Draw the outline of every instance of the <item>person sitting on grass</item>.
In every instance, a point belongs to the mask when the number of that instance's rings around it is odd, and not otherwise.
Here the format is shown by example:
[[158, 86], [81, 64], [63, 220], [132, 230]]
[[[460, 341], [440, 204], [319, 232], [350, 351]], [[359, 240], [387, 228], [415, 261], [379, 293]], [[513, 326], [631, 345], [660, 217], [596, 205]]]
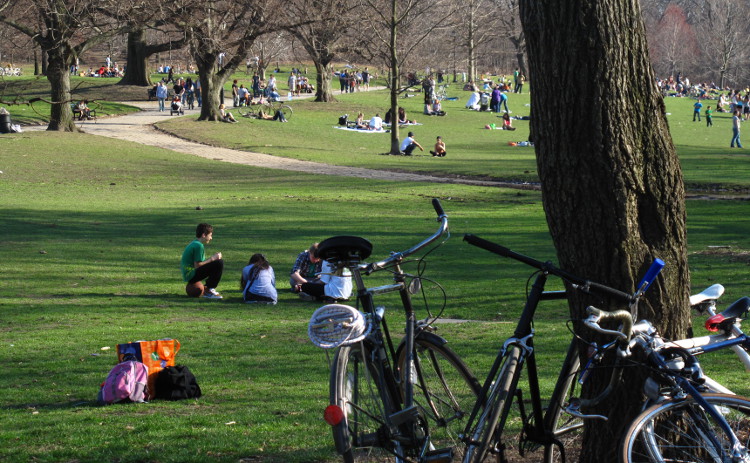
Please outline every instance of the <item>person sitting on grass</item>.
[[408, 136], [405, 138], [400, 147], [400, 151], [407, 156], [411, 156], [415, 148], [419, 148], [421, 152], [425, 150], [423, 148], [414, 138], [414, 132], [408, 132]]
[[277, 291], [275, 287], [275, 277], [273, 269], [264, 255], [256, 252], [250, 259], [247, 266], [243, 269], [240, 284], [240, 289], [243, 294], [243, 298], [246, 303], [261, 303], [276, 304], [278, 299]]
[[356, 129], [364, 130], [368, 129], [368, 123], [364, 123], [364, 116], [362, 112], [360, 112], [357, 117], [355, 121], [354, 126]]
[[223, 122], [233, 123], [237, 122], [231, 112], [227, 111], [224, 104], [220, 104], [219, 109], [220, 117]]
[[414, 120], [408, 120], [406, 114], [405, 109], [402, 107], [398, 107], [398, 123], [401, 124], [414, 124], [417, 122]]
[[299, 294], [300, 299], [308, 301], [314, 300], [323, 296], [324, 292], [324, 283], [320, 280], [319, 275], [321, 271], [322, 262], [316, 255], [318, 247], [318, 243], [313, 243], [308, 250], [301, 252], [298, 256], [290, 273], [290, 283], [292, 291]]
[[378, 131], [382, 130], [383, 126], [383, 121], [379, 114], [380, 113], [378, 113], [370, 119], [368, 126], [369, 131], [370, 130], [378, 130]]
[[222, 276], [224, 265], [221, 252], [216, 253], [206, 260], [205, 255], [205, 245], [209, 244], [212, 240], [213, 227], [209, 224], [205, 223], [201, 223], [196, 228], [196, 238], [186, 246], [182, 255], [181, 262], [181, 269], [183, 280], [189, 284], [200, 282], [205, 279], [205, 289], [203, 295], [204, 298], [215, 299], [222, 299], [222, 296], [216, 290]]
[[446, 154], [446, 146], [441, 136], [437, 136], [437, 140], [433, 151], [430, 151], [433, 157], [444, 157]]
[[502, 117], [503, 121], [502, 129], [504, 130], [508, 130], [513, 131], [517, 129], [513, 127], [512, 126], [511, 119], [508, 113], [504, 112]]

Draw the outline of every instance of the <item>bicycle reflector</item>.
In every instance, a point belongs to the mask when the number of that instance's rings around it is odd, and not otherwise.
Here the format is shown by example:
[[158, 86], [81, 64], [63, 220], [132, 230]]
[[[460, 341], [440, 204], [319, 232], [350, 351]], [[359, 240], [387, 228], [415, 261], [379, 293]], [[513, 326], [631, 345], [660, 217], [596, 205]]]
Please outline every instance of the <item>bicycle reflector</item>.
[[328, 424], [332, 426], [336, 426], [343, 421], [344, 415], [343, 411], [339, 406], [335, 405], [329, 405], [324, 412], [324, 419]]
[[704, 326], [710, 332], [715, 332], [719, 331], [720, 325], [727, 319], [723, 314], [719, 313], [707, 319]]

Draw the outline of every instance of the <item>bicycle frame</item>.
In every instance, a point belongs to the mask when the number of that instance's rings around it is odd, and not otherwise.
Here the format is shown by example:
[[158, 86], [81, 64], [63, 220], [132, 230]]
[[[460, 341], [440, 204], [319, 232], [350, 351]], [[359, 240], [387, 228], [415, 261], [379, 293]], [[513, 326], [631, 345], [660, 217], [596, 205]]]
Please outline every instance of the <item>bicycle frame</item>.
[[[464, 432], [465, 439], [476, 440], [477, 436], [469, 435], [479, 412], [487, 400], [487, 395], [510, 348], [515, 347], [520, 348], [520, 355], [512, 387], [508, 397], [514, 396], [517, 389], [517, 379], [526, 363], [534, 426], [526, 431], [531, 431], [528, 437], [532, 440], [544, 445], [549, 445], [553, 443], [552, 435], [546, 427], [548, 420], [545, 414], [540, 390], [536, 360], [533, 344], [534, 332], [532, 328], [532, 323], [540, 301], [566, 299], [568, 294], [564, 291], [544, 291], [549, 274], [543, 270], [537, 276], [533, 284], [525, 305], [512, 337], [506, 340], [500, 350], [485, 380]], [[560, 377], [566, 376], [568, 373], [564, 367], [560, 372]], [[505, 423], [498, 423], [498, 428], [502, 429]], [[549, 407], [547, 413], [553, 413], [553, 408]], [[558, 379], [556, 390], [562, 382]]]
[[[415, 378], [409, 373], [398, 376], [397, 353], [403, 349], [405, 372], [412, 372], [415, 367], [415, 341], [420, 333], [417, 319], [409, 288], [406, 282], [408, 275], [400, 268], [405, 258], [434, 242], [448, 232], [448, 221], [438, 201], [432, 200], [441, 225], [434, 234], [406, 251], [394, 253], [388, 258], [378, 262], [365, 265], [352, 261], [338, 263], [349, 268], [357, 291], [357, 302], [363, 312], [370, 315], [371, 333], [359, 344], [367, 371], [375, 381], [383, 408], [383, 417], [369, 416], [387, 427], [387, 433], [378, 432], [366, 442], [355, 442], [353, 447], [380, 447], [394, 454], [398, 463], [408, 461], [406, 452], [417, 453], [417, 461], [423, 461], [430, 448], [430, 435], [420, 435], [418, 427], [419, 410], [414, 401]], [[406, 321], [404, 336], [398, 345], [404, 345], [397, 350], [386, 321], [384, 307], [375, 307], [374, 296], [394, 292], [399, 293]], [[387, 267], [393, 272], [394, 283], [368, 289], [362, 277]], [[339, 453], [343, 454], [352, 448], [348, 439], [342, 442], [337, 441], [336, 446]], [[333, 426], [346, 426], [345, 421]]]

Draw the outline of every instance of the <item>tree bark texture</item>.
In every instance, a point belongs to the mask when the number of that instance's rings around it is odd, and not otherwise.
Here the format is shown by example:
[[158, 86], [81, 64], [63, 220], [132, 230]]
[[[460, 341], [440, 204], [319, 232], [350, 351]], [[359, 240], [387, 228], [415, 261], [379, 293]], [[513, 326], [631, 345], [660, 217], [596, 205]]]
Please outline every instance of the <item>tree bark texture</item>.
[[[640, 304], [639, 318], [651, 320], [670, 339], [688, 334], [690, 323], [685, 198], [682, 174], [668, 128], [663, 101], [657, 90], [649, 59], [644, 27], [637, 0], [520, 0], [520, 11], [527, 43], [533, 114], [531, 124], [546, 216], [561, 268], [630, 293], [655, 257], [665, 260], [666, 268]], [[642, 386], [633, 375], [626, 375], [626, 384], [599, 410], [611, 420], [588, 422], [581, 462], [615, 461], [616, 445], [624, 428], [637, 412]], [[614, 301], [600, 301], [574, 294], [570, 299], [571, 316], [580, 320], [588, 303], [608, 310], [623, 307]], [[590, 339], [592, 335], [578, 328], [580, 335]]]
[[71, 102], [71, 94], [69, 72], [69, 68], [71, 63], [71, 59], [66, 47], [60, 47], [50, 50], [47, 54], [49, 61], [47, 69], [47, 78], [51, 87], [51, 91], [50, 95], [52, 100], [50, 111], [50, 120], [47, 130], [52, 131], [58, 131], [77, 132], [78, 130], [74, 120], [70, 104]]
[[150, 78], [150, 74], [148, 71], [147, 60], [153, 53], [147, 53], [146, 30], [142, 27], [135, 26], [128, 32], [127, 39], [127, 64], [123, 78], [117, 83], [120, 85], [127, 85], [148, 86], [152, 85]]
[[314, 63], [316, 68], [317, 77], [316, 78], [316, 96], [314, 101], [319, 102], [332, 102], [336, 101], [335, 97], [333, 96], [332, 81], [333, 70], [330, 62], [321, 62], [315, 59]]

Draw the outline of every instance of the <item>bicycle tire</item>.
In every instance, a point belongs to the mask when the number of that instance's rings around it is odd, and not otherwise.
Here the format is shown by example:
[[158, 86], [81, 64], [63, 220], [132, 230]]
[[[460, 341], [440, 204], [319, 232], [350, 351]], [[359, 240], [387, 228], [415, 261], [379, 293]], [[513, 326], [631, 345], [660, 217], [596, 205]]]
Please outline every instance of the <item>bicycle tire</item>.
[[366, 355], [362, 355], [362, 343], [339, 348], [335, 356], [330, 381], [330, 403], [338, 406], [344, 411], [344, 420], [332, 428], [334, 440], [337, 450], [345, 463], [380, 461], [388, 461], [394, 457], [385, 447], [389, 445], [382, 440], [386, 428], [384, 420], [384, 407], [378, 386], [377, 371], [370, 366]]
[[497, 438], [496, 433], [503, 427], [513, 401], [513, 396], [521, 371], [521, 348], [511, 345], [509, 352], [505, 355], [504, 362], [500, 369], [496, 380], [488, 392], [484, 407], [476, 418], [476, 424], [468, 435], [469, 440], [463, 459], [464, 463], [482, 463], [488, 455]]
[[544, 463], [559, 463], [565, 461], [578, 461], [569, 450], [580, 448], [583, 428], [583, 419], [566, 414], [564, 408], [571, 398], [577, 396], [578, 392], [576, 379], [580, 370], [580, 362], [578, 345], [574, 338], [569, 348], [559, 377], [545, 413], [545, 429], [549, 430], [553, 439], [562, 444], [564, 455], [556, 443], [546, 445], [544, 451]]
[[[419, 408], [421, 417], [427, 422], [423, 424], [430, 437], [430, 443], [433, 449], [459, 448], [461, 442], [460, 435], [464, 429], [480, 389], [479, 383], [462, 360], [450, 349], [440, 337], [427, 333], [422, 333], [415, 340], [415, 362], [413, 371], [414, 383], [414, 403]], [[403, 384], [407, 374], [405, 349], [402, 343], [397, 353], [399, 375]]]
[[280, 109], [283, 113], [286, 119], [289, 120], [292, 118], [293, 114], [293, 110], [291, 106], [285, 104], [280, 106]]
[[[731, 444], [719, 425], [691, 397], [686, 399], [672, 399], [647, 409], [631, 423], [620, 448], [620, 462], [627, 463], [676, 461], [705, 462], [724, 462], [735, 461], [730, 456]], [[748, 458], [748, 445], [750, 441], [750, 400], [739, 396], [724, 394], [706, 394], [702, 396], [720, 411], [744, 446], [744, 459]], [[718, 449], [710, 440], [714, 440], [722, 447]]]

